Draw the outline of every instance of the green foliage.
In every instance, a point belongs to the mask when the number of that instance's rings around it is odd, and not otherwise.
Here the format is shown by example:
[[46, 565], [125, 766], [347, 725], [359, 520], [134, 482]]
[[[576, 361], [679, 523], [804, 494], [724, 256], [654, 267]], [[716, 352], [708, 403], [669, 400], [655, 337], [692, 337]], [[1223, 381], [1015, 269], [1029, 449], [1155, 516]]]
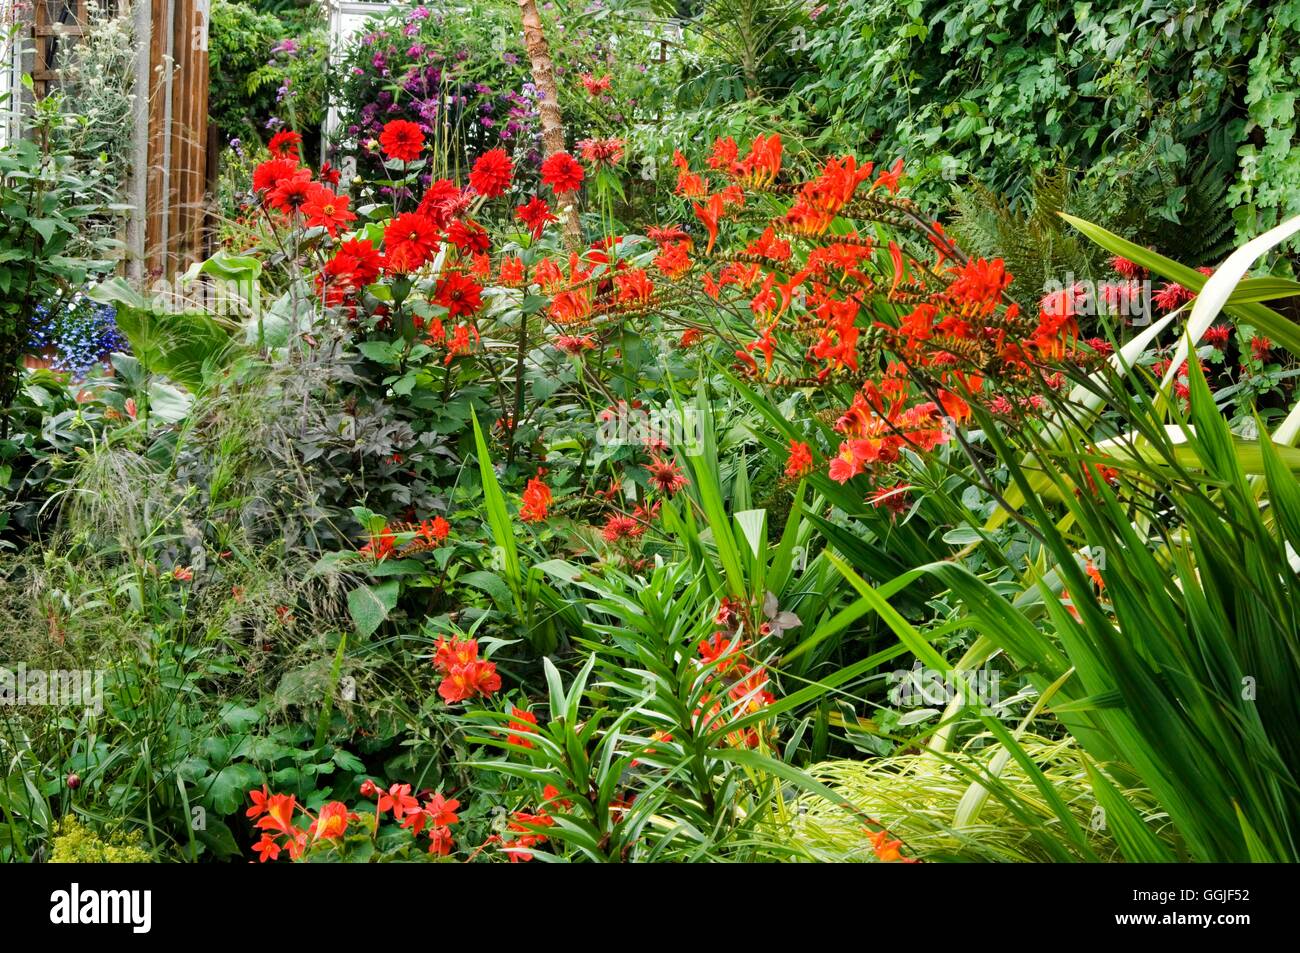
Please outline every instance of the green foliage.
[[80, 121], [65, 110], [60, 95], [49, 95], [38, 104], [32, 122], [32, 138], [16, 139], [0, 151], [0, 256], [0, 415], [0, 441], [10, 434], [9, 410], [19, 387], [20, 361], [27, 350], [39, 304], [54, 308], [84, 286], [90, 275], [105, 273], [112, 265], [107, 257], [118, 244], [104, 237], [87, 241], [86, 224], [106, 214], [105, 201], [104, 167], [78, 171], [60, 133]]
[[[210, 30], [210, 116], [228, 139], [238, 138], [250, 148], [268, 134], [272, 119], [303, 133], [317, 129], [324, 117], [328, 78], [327, 57], [328, 38], [317, 8], [308, 8], [306, 14], [282, 17], [241, 0], [216, 0], [212, 7]], [[289, 39], [292, 49], [282, 45]]]
[[1188, 176], [1204, 163], [1241, 172], [1241, 183], [1231, 191], [1239, 237], [1271, 224], [1295, 205], [1294, 108], [1295, 64], [1284, 51], [1294, 48], [1297, 15], [1293, 4], [1240, 0], [1208, 6], [1178, 2], [1054, 4], [1001, 0], [916, 0], [894, 3], [852, 0], [827, 7], [808, 36], [808, 54], [817, 68], [797, 85], [796, 94], [823, 120], [822, 140], [866, 153], [901, 152], [930, 183], [931, 194], [942, 195], [948, 183], [974, 178], [1015, 202], [1030, 192], [1035, 174], [1065, 159], [1073, 169], [1090, 171], [1096, 189], [1108, 190], [1127, 177], [1139, 176], [1130, 191], [1165, 183], [1152, 209], [1174, 223], [1193, 211], [1184, 189]]

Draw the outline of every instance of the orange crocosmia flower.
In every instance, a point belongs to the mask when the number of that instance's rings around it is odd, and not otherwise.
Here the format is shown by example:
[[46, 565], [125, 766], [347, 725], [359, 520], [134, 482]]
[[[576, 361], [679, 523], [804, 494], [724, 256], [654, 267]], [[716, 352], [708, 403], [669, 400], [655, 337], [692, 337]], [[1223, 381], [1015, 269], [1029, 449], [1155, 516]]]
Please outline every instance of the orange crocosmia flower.
[[273, 861], [278, 859], [282, 848], [270, 833], [263, 833], [260, 840], [251, 848], [259, 855], [259, 862], [264, 863], [268, 861]]
[[809, 444], [792, 439], [790, 442], [789, 453], [785, 469], [786, 477], [790, 479], [799, 479], [810, 473], [813, 467], [813, 460]]
[[694, 213], [705, 226], [708, 237], [705, 255], [710, 254], [717, 238], [720, 219], [724, 210], [723, 197], [719, 194], [713, 194], [705, 204], [693, 203]]
[[498, 279], [501, 285], [508, 287], [517, 287], [523, 284], [525, 272], [524, 261], [518, 256], [505, 256], [500, 263]]
[[522, 495], [522, 503], [520, 511], [520, 518], [525, 522], [539, 522], [546, 519], [548, 510], [552, 502], [552, 493], [550, 489], [542, 480], [543, 471], [539, 470], [536, 477], [530, 478]]
[[830, 478], [842, 484], [863, 472], [863, 463], [876, 458], [877, 454], [873, 449], [870, 441], [863, 439], [842, 441], [836, 456], [831, 460], [828, 472]]
[[550, 318], [558, 324], [572, 324], [585, 321], [592, 314], [594, 290], [588, 286], [559, 292], [553, 297], [548, 313]]
[[902, 841], [895, 839], [891, 840], [888, 831], [883, 829], [869, 836], [872, 844], [872, 849], [878, 859], [884, 862], [892, 862], [907, 861], [901, 854], [899, 849], [902, 845]]
[[292, 823], [297, 804], [294, 795], [273, 794], [266, 800], [265, 813], [257, 822], [256, 828], [285, 835], [292, 836], [297, 832]]
[[428, 520], [421, 521], [419, 532], [420, 539], [429, 544], [436, 545], [446, 539], [450, 532], [450, 524], [443, 516], [437, 516], [432, 521]]
[[710, 155], [707, 159], [707, 163], [711, 169], [728, 172], [732, 169], [738, 158], [738, 147], [734, 139], [730, 137], [723, 138], [719, 137], [715, 139]]
[[395, 820], [400, 820], [406, 815], [419, 811], [419, 804], [417, 799], [411, 795], [411, 785], [394, 783], [388, 790], [380, 794], [376, 809], [378, 814], [382, 814], [392, 811]]
[[654, 264], [663, 274], [671, 280], [676, 280], [692, 267], [692, 262], [688, 254], [688, 245], [684, 242], [677, 242], [664, 245], [660, 253], [655, 257]]
[[308, 832], [314, 840], [329, 839], [342, 839], [346, 831], [349, 821], [356, 819], [356, 815], [350, 812], [345, 804], [341, 802], [335, 801], [328, 803], [322, 807], [317, 818], [311, 825]]
[[782, 162], [782, 142], [779, 134], [768, 137], [759, 134], [754, 140], [746, 157], [735, 164], [734, 172], [743, 183], [752, 188], [762, 187], [773, 183], [779, 174]]
[[558, 263], [548, 257], [537, 264], [534, 270], [534, 277], [543, 291], [549, 293], [564, 283], [564, 274]]
[[464, 701], [476, 695], [489, 695], [499, 690], [502, 683], [494, 663], [486, 661], [477, 661], [453, 667], [439, 685], [438, 693], [448, 704]]
[[679, 341], [679, 347], [683, 349], [690, 348], [699, 342], [702, 338], [702, 330], [695, 328], [686, 328], [683, 332]]
[[873, 183], [872, 188], [883, 187], [891, 193], [896, 195], [899, 190], [900, 182], [904, 167], [903, 160], [899, 157], [888, 171], [881, 172]]
[[537, 717], [533, 712], [512, 706], [511, 711], [511, 719], [507, 726], [507, 735], [510, 744], [532, 749], [533, 743], [524, 736], [537, 732]]
[[645, 269], [635, 269], [616, 274], [614, 280], [617, 291], [617, 299], [621, 304], [642, 305], [649, 303], [654, 293], [654, 287]]

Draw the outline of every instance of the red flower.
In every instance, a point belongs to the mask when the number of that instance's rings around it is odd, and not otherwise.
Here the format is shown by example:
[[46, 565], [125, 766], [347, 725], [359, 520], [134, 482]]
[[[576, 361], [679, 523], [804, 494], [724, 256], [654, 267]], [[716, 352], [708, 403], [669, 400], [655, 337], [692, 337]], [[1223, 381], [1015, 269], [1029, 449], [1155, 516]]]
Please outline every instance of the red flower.
[[585, 139], [578, 143], [584, 161], [595, 168], [610, 167], [618, 164], [623, 156], [624, 140], [617, 138], [608, 138], [604, 139]]
[[291, 175], [280, 179], [265, 196], [265, 204], [286, 214], [291, 214], [302, 207], [308, 200], [311, 190], [317, 186], [311, 182], [310, 170], [303, 168]]
[[326, 161], [320, 166], [319, 173], [319, 179], [324, 183], [337, 187], [341, 179], [340, 171], [332, 166], [330, 162]]
[[322, 807], [316, 820], [310, 825], [308, 833], [313, 840], [328, 839], [342, 839], [346, 831], [349, 821], [356, 819], [356, 815], [348, 810], [347, 806], [341, 802], [335, 801], [326, 804]]
[[483, 289], [470, 278], [458, 271], [453, 270], [444, 274], [437, 284], [433, 300], [447, 309], [449, 317], [456, 318], [474, 314], [482, 305], [481, 293]]
[[436, 545], [446, 539], [450, 532], [450, 523], [441, 516], [437, 516], [432, 521], [426, 520], [421, 522], [419, 534], [424, 541], [432, 545]]
[[432, 258], [438, 249], [439, 237], [437, 229], [429, 218], [418, 213], [404, 213], [393, 218], [385, 228], [384, 237], [387, 267], [395, 273], [404, 274], [415, 270]]
[[493, 198], [501, 195], [510, 188], [513, 174], [513, 164], [503, 148], [495, 148], [481, 155], [475, 162], [469, 177], [470, 184], [476, 192], [488, 198]]
[[446, 828], [453, 824], [458, 823], [459, 819], [456, 813], [460, 806], [460, 801], [455, 799], [445, 799], [441, 793], [435, 793], [426, 803], [424, 809], [432, 826]]
[[590, 335], [558, 335], [554, 340], [555, 346], [564, 353], [572, 355], [579, 355], [585, 351], [594, 349], [596, 345], [595, 339]]
[[568, 152], [557, 152], [548, 157], [542, 164], [541, 169], [542, 182], [550, 187], [558, 195], [574, 192], [580, 187], [585, 175], [583, 168]]
[[276, 133], [268, 143], [268, 150], [273, 157], [284, 159], [292, 159], [296, 161], [300, 159], [299, 146], [302, 141], [302, 136], [294, 131], [285, 130]]
[[450, 641], [441, 637], [436, 644], [433, 662], [435, 669], [444, 674], [448, 674], [454, 668], [470, 664], [478, 660], [478, 644], [476, 639], [464, 639], [454, 638]]
[[812, 471], [813, 461], [809, 445], [792, 439], [790, 443], [789, 452], [785, 470], [788, 479], [800, 479]]
[[1170, 282], [1165, 284], [1152, 297], [1153, 303], [1163, 312], [1173, 311], [1195, 298], [1195, 293], [1176, 283]]
[[634, 539], [643, 534], [644, 528], [634, 517], [615, 513], [608, 518], [602, 530], [603, 538], [610, 543], [616, 543], [624, 539]]
[[252, 184], [255, 192], [264, 194], [270, 192], [283, 180], [299, 174], [304, 174], [310, 179], [310, 170], [303, 169], [295, 159], [272, 159], [259, 164], [254, 170]]
[[326, 186], [316, 184], [310, 188], [307, 199], [301, 209], [308, 227], [324, 227], [332, 237], [336, 237], [340, 228], [346, 226], [357, 218], [349, 209], [350, 198], [346, 196], [339, 196]]
[[518, 256], [507, 256], [500, 261], [498, 281], [502, 285], [508, 287], [517, 287], [523, 284], [525, 272], [523, 260]]
[[409, 162], [418, 160], [423, 149], [425, 140], [423, 130], [416, 123], [399, 119], [388, 122], [382, 130], [379, 141], [382, 149], [389, 159], [396, 161]]
[[516, 218], [524, 224], [530, 231], [534, 239], [540, 238], [546, 225], [557, 220], [556, 216], [552, 213], [548, 203], [538, 197], [534, 196], [529, 202], [516, 208]]
[[1128, 259], [1118, 255], [1111, 258], [1110, 263], [1113, 270], [1121, 276], [1127, 279], [1134, 280], [1144, 277], [1145, 273], [1145, 269]]
[[539, 470], [537, 476], [529, 480], [522, 495], [522, 503], [520, 511], [520, 519], [529, 523], [542, 521], [546, 519], [548, 509], [552, 502], [552, 493], [550, 489], [542, 480], [543, 471]]
[[533, 743], [523, 736], [537, 732], [537, 716], [530, 711], [511, 706], [511, 720], [508, 724], [507, 736], [510, 744], [526, 748], [533, 748]]
[[477, 661], [453, 667], [439, 685], [437, 694], [450, 704], [466, 700], [478, 694], [489, 695], [500, 689], [502, 683], [494, 663], [487, 661]]
[[273, 861], [278, 859], [281, 849], [281, 847], [271, 834], [264, 832], [259, 842], [253, 845], [253, 849], [259, 856], [259, 862], [264, 863], [269, 860]]
[[648, 304], [654, 294], [654, 287], [645, 270], [638, 268], [617, 274], [614, 280], [619, 303], [638, 306]]
[[708, 241], [705, 254], [710, 254], [718, 236], [719, 224], [723, 211], [723, 197], [719, 194], [713, 194], [705, 204], [695, 203], [693, 207], [695, 214], [705, 226], [708, 236]]
[[647, 467], [650, 485], [662, 493], [670, 497], [687, 485], [687, 481], [680, 468], [674, 461], [655, 456]]
[[883, 187], [895, 195], [899, 190], [899, 184], [904, 169], [903, 160], [899, 157], [887, 172], [881, 172], [874, 182], [871, 188]]
[[597, 79], [590, 73], [582, 73], [581, 80], [583, 85], [588, 94], [594, 97], [602, 95], [610, 89], [612, 80], [611, 76], [607, 74]]
[[270, 796], [268, 788], [264, 784], [261, 790], [253, 790], [249, 791], [249, 796], [253, 802], [252, 806], [246, 810], [246, 817], [251, 818], [257, 818], [266, 812], [268, 803]]
[[411, 795], [411, 785], [393, 783], [388, 790], [380, 794], [376, 809], [378, 814], [382, 814], [392, 811], [395, 820], [400, 821], [404, 815], [416, 813], [419, 809], [418, 799]]
[[485, 228], [472, 220], [458, 219], [450, 224], [447, 233], [447, 240], [464, 254], [479, 254], [487, 252], [490, 247], [490, 236]]
[[417, 209], [418, 212], [430, 218], [438, 228], [445, 229], [453, 219], [463, 214], [469, 207], [473, 197], [467, 192], [463, 191], [452, 181], [444, 178], [433, 181], [425, 192]]

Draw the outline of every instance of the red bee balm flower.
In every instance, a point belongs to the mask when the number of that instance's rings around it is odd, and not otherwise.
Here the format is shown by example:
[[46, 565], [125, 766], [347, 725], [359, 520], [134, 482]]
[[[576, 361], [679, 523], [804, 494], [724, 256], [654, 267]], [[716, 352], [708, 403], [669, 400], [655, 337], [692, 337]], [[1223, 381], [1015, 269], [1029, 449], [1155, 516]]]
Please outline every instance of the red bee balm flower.
[[670, 497], [683, 488], [688, 482], [678, 465], [673, 461], [655, 456], [647, 467], [650, 484], [661, 493]]
[[585, 174], [582, 166], [568, 152], [557, 152], [548, 157], [542, 164], [541, 169], [542, 182], [550, 187], [557, 195], [575, 192], [581, 185]]
[[612, 80], [611, 76], [607, 74], [597, 79], [592, 73], [583, 73], [581, 77], [582, 84], [589, 95], [596, 97], [606, 93], [610, 88]]
[[380, 136], [380, 145], [387, 157], [393, 161], [410, 162], [418, 160], [424, 146], [424, 134], [419, 125], [405, 120], [392, 120], [385, 125]]
[[511, 184], [513, 172], [513, 164], [504, 149], [496, 148], [485, 153], [477, 159], [470, 174], [469, 181], [476, 192], [488, 198], [498, 197], [508, 190]]

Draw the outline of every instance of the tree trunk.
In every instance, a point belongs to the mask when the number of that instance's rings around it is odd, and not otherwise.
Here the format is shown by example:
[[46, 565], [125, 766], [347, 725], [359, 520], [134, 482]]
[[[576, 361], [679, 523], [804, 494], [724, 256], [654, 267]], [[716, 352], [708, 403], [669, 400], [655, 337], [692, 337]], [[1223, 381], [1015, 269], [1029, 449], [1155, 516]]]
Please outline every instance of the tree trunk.
[[[522, 22], [525, 48], [529, 59], [533, 80], [540, 96], [539, 108], [544, 158], [567, 150], [562, 117], [558, 100], [558, 90], [553, 63], [535, 0], [518, 0]], [[564, 231], [566, 245], [574, 252], [580, 251], [583, 244], [581, 225], [579, 221], [575, 194], [569, 214], [565, 216]]]

